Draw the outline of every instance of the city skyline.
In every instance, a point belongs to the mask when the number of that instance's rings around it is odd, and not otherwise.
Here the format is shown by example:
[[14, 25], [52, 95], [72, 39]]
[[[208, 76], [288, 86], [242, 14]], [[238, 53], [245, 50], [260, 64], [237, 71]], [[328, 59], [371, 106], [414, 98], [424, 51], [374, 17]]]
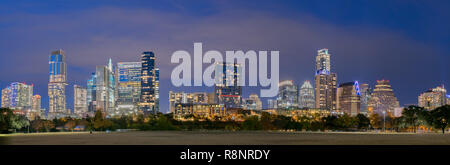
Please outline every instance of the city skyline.
[[[410, 104], [417, 104], [417, 97], [426, 90], [443, 84], [449, 86], [449, 69], [445, 61], [450, 61], [448, 54], [449, 32], [441, 29], [449, 26], [448, 22], [440, 27], [436, 26], [404, 27], [437, 15], [441, 21], [449, 18], [449, 12], [425, 14], [429, 11], [419, 6], [425, 4], [409, 4], [413, 9], [390, 10], [371, 4], [362, 5], [375, 13], [387, 12], [396, 15], [392, 18], [382, 15], [378, 17], [370, 15], [365, 17], [357, 16], [358, 10], [347, 18], [342, 13], [334, 17], [326, 14], [320, 8], [312, 11], [303, 7], [297, 10], [287, 6], [320, 6], [324, 4], [290, 4], [278, 5], [274, 11], [266, 12], [256, 9], [248, 11], [239, 11], [237, 15], [231, 13], [229, 7], [216, 4], [208, 4], [201, 7], [181, 3], [187, 16], [182, 16], [174, 9], [176, 5], [166, 4], [156, 7], [155, 11], [149, 10], [150, 6], [144, 4], [145, 8], [132, 3], [126, 7], [113, 3], [106, 7], [98, 2], [88, 8], [83, 6], [71, 7], [66, 11], [38, 9], [34, 9], [10, 2], [23, 12], [1, 8], [2, 22], [0, 26], [0, 33], [4, 36], [0, 41], [1, 69], [9, 72], [2, 72], [0, 86], [3, 88], [13, 82], [24, 82], [35, 85], [34, 94], [42, 95], [42, 107], [48, 110], [47, 86], [48, 82], [48, 57], [51, 50], [63, 49], [66, 55], [68, 85], [66, 89], [67, 108], [73, 110], [73, 85], [85, 85], [95, 67], [104, 64], [109, 57], [115, 62], [140, 62], [139, 54], [146, 50], [153, 50], [158, 58], [157, 63], [161, 68], [160, 99], [162, 112], [168, 112], [168, 94], [170, 90], [191, 92], [196, 91], [212, 92], [214, 89], [196, 88], [175, 88], [170, 85], [170, 72], [174, 66], [170, 64], [170, 55], [176, 50], [190, 48], [195, 41], [204, 41], [204, 47], [228, 50], [228, 48], [247, 50], [259, 48], [280, 50], [280, 80], [293, 80], [298, 83], [308, 80], [313, 82], [316, 51], [324, 47], [329, 49], [331, 56], [331, 70], [338, 74], [338, 84], [357, 80], [375, 86], [376, 80], [389, 79], [397, 97], [401, 105]], [[199, 13], [207, 13], [193, 22], [202, 24], [187, 31], [177, 29], [161, 30], [164, 25], [185, 25]], [[233, 19], [241, 22], [252, 21], [247, 28], [237, 29], [227, 23], [233, 23]], [[416, 10], [423, 15], [414, 15], [407, 19], [399, 13], [405, 10]], [[237, 36], [243, 32], [249, 32], [254, 26], [271, 25], [269, 29], [260, 29], [242, 36]], [[247, 97], [252, 93], [260, 94], [256, 88], [244, 88], [242, 97]], [[75, 15], [73, 24], [63, 20], [58, 15]], [[206, 30], [215, 38], [224, 39], [220, 42], [211, 39], [206, 35], [194, 36]], [[261, 18], [260, 13], [280, 24], [269, 24]], [[218, 19], [219, 26], [205, 24], [203, 20], [211, 21], [211, 19]], [[43, 20], [61, 21], [61, 25], [43, 26], [49, 22]], [[99, 34], [95, 33], [107, 28], [110, 23], [116, 26]], [[62, 42], [54, 42], [60, 35], [68, 39]], [[329, 8], [336, 10], [343, 6], [338, 4], [336, 8], [330, 7], [337, 4], [325, 4]], [[240, 14], [250, 14], [248, 19], [243, 18], [235, 19]], [[284, 15], [290, 11], [301, 20]], [[91, 14], [100, 12], [104, 14], [87, 19]], [[265, 7], [270, 6], [269, 2], [263, 2], [258, 6]], [[267, 98], [262, 98], [263, 107], [267, 107]], [[147, 30], [144, 25], [154, 25], [158, 25]], [[157, 35], [150, 41], [143, 40], [153, 35]], [[398, 6], [403, 4], [392, 1], [391, 5]], [[49, 37], [46, 41], [38, 40], [43, 36]], [[19, 42], [12, 40], [12, 38], [24, 38]], [[238, 4], [249, 5], [244, 2], [233, 2]], [[431, 19], [431, 24], [441, 22]], [[225, 32], [218, 31], [222, 25]], [[128, 23], [126, 18], [135, 18]], [[263, 39], [269, 41], [259, 41], [255, 38]], [[118, 15], [125, 15], [122, 17], [113, 18]], [[116, 21], [128, 25], [119, 25]], [[355, 32], [351, 26], [358, 28]], [[285, 30], [269, 30], [279, 28]], [[224, 34], [232, 34], [229, 38]], [[131, 30], [136, 32], [123, 33]], [[77, 34], [72, 36], [71, 31]], [[305, 35], [309, 32], [314, 35]], [[94, 26], [93, 22], [100, 24]], [[267, 33], [266, 37], [260, 38]]]

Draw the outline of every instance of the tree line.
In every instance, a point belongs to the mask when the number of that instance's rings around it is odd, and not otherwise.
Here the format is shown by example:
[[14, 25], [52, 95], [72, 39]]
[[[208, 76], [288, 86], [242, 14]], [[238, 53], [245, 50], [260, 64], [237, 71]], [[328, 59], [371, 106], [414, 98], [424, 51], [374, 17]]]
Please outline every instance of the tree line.
[[387, 131], [404, 132], [415, 132], [420, 127], [432, 128], [444, 132], [449, 127], [450, 115], [450, 105], [446, 105], [429, 111], [417, 106], [410, 106], [404, 109], [401, 117], [392, 117], [388, 115], [385, 117], [375, 114], [368, 117], [362, 114], [351, 116], [346, 114], [342, 115], [322, 117], [309, 117], [305, 116], [291, 117], [279, 115], [275, 115], [264, 112], [259, 115], [254, 116], [242, 114], [243, 121], [232, 120], [228, 118], [217, 117], [211, 118], [204, 118], [193, 115], [184, 116], [185, 120], [175, 120], [172, 114], [141, 115], [131, 116], [125, 116], [114, 118], [105, 118], [101, 110], [96, 111], [94, 116], [81, 119], [67, 118], [63, 118], [50, 120], [38, 119], [30, 121], [24, 116], [14, 114], [12, 110], [5, 108], [0, 109], [0, 133], [23, 132], [49, 132], [72, 131], [112, 131], [120, 129], [153, 130], [231, 130], [235, 131], [242, 130], [271, 130], [314, 131], [366, 131], [387, 129]]

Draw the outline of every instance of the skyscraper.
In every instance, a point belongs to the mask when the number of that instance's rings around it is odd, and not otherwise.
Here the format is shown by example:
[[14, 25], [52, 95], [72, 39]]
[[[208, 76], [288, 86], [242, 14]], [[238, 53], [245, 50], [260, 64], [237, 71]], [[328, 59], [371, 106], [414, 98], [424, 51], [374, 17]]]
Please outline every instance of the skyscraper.
[[91, 78], [87, 80], [87, 94], [86, 98], [88, 109], [88, 113], [89, 111], [90, 116], [94, 116], [93, 115], [96, 110], [96, 75], [97, 74], [93, 73], [91, 74]]
[[95, 81], [95, 99], [94, 97], [92, 98], [95, 103], [95, 110], [102, 110], [106, 116], [113, 116], [115, 112], [114, 110], [115, 106], [115, 77], [113, 71], [110, 66], [110, 65], [106, 66], [98, 66], [96, 67], [95, 78], [94, 83]]
[[327, 49], [322, 49], [318, 50], [318, 54], [316, 57], [316, 62], [315, 85], [315, 108], [325, 110], [334, 111], [338, 108], [336, 106], [337, 84], [337, 73], [331, 73], [330, 56]]
[[447, 90], [443, 87], [445, 86], [438, 86], [438, 87], [428, 90], [420, 94], [420, 95], [418, 98], [418, 105], [425, 108], [425, 109], [432, 110], [436, 108], [447, 104], [446, 91]]
[[396, 108], [400, 107], [400, 105], [396, 97], [395, 96], [390, 84], [389, 85], [389, 80], [377, 80], [377, 84], [374, 89], [370, 99], [368, 103], [368, 113], [370, 114], [374, 114], [383, 115], [384, 112], [387, 115], [394, 115], [395, 109]]
[[9, 108], [14, 110], [18, 113], [23, 114], [28, 116], [32, 109], [33, 87], [33, 85], [28, 85], [24, 83], [14, 82], [7, 86], [6, 88], [2, 89], [2, 96], [1, 104], [2, 102], [2, 107], [7, 108]]
[[360, 109], [361, 101], [360, 96], [361, 94], [359, 85], [358, 81], [354, 81], [356, 82], [349, 82], [341, 84], [340, 84], [338, 89], [337, 90], [337, 110], [345, 113], [352, 116], [355, 116], [360, 113]]
[[314, 108], [315, 106], [315, 102], [314, 89], [310, 82], [311, 81], [305, 80], [303, 84], [300, 89], [300, 93], [299, 100], [300, 108]]
[[240, 85], [241, 81], [242, 70], [241, 65], [236, 63], [216, 62], [215, 81], [214, 89], [215, 91], [215, 102], [225, 106], [225, 108], [241, 108], [242, 98], [242, 86]]
[[76, 116], [81, 118], [86, 116], [88, 112], [87, 97], [87, 89], [83, 87], [76, 85], [74, 85], [74, 109], [74, 113]]
[[361, 100], [360, 113], [367, 115], [368, 101], [370, 99], [371, 91], [369, 84], [363, 83], [364, 84], [360, 84], [360, 90], [361, 94], [360, 98]]
[[330, 54], [328, 53], [328, 49], [325, 48], [323, 49], [318, 50], [318, 55], [316, 57], [316, 71], [321, 70], [323, 70], [329, 72], [331, 71], [330, 58]]
[[159, 110], [157, 106], [160, 104], [155, 102], [160, 101], [156, 98], [160, 96], [155, 95], [158, 94], [156, 90], [159, 90], [158, 84], [159, 79], [157, 75], [159, 75], [159, 71], [155, 71], [157, 70], [156, 65], [156, 58], [154, 53], [150, 51], [147, 51], [142, 53], [141, 58], [142, 67], [141, 72], [141, 94], [139, 106], [140, 111], [141, 111], [146, 114], [155, 114], [160, 111]]
[[142, 66], [141, 62], [119, 62], [117, 65], [117, 74], [118, 78], [117, 95], [116, 106], [118, 115], [129, 115], [138, 113], [138, 105], [141, 94], [141, 74]]
[[50, 65], [50, 74], [48, 87], [49, 103], [49, 109], [48, 118], [50, 119], [55, 118], [59, 118], [68, 115], [66, 109], [66, 101], [65, 88], [67, 84], [67, 68], [65, 60], [65, 54], [61, 49], [56, 51], [51, 52], [49, 63]]
[[278, 91], [278, 95], [277, 100], [278, 108], [285, 109], [294, 109], [299, 107], [298, 101], [300, 100], [298, 98], [299, 94], [298, 86], [295, 84], [294, 84], [293, 80], [283, 80], [285, 81], [280, 81], [278, 86], [279, 90]]

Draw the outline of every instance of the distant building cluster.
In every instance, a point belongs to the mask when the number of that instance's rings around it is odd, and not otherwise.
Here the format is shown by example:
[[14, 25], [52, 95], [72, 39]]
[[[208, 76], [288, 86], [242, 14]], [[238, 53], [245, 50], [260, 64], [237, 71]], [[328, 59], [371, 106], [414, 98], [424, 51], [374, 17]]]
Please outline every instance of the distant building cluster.
[[[403, 109], [400, 105], [388, 80], [378, 80], [373, 90], [368, 83], [360, 83], [357, 81], [342, 83], [338, 85], [337, 74], [331, 71], [331, 58], [328, 49], [319, 49], [315, 61], [315, 73], [314, 80], [315, 84], [314, 88], [308, 80], [303, 83], [299, 90], [293, 80], [286, 80], [280, 81], [278, 97], [275, 99], [268, 99], [268, 109], [265, 111], [273, 113], [290, 115], [295, 114], [308, 114], [304, 111], [319, 112], [323, 115], [347, 114], [353, 116], [358, 114], [369, 115], [377, 114], [382, 116], [387, 115], [397, 117], [401, 116]], [[443, 85], [426, 91], [419, 96], [418, 105], [427, 109], [431, 110], [450, 103], [449, 98]], [[321, 113], [326, 110], [329, 113]]]
[[41, 95], [33, 95], [33, 85], [29, 85], [24, 83], [13, 82], [1, 91], [1, 103], [3, 108], [11, 108], [16, 114], [25, 115], [32, 120], [44, 114], [45, 110], [41, 108]]
[[[265, 112], [290, 116], [300, 116], [319, 117], [331, 115], [347, 114], [353, 116], [360, 114], [369, 115], [388, 115], [397, 117], [401, 116], [403, 110], [388, 80], [379, 80], [373, 89], [368, 83], [362, 83], [355, 81], [338, 84], [337, 74], [331, 71], [331, 56], [327, 48], [318, 50], [315, 60], [315, 68], [314, 81], [305, 80], [300, 87], [292, 80], [283, 80], [278, 83], [278, 96], [267, 100], [267, 108], [263, 108], [262, 102], [257, 94], [250, 94], [248, 98], [243, 96], [241, 81], [243, 73], [243, 65], [236, 63], [216, 62], [213, 92], [208, 93], [203, 91], [197, 92], [169, 91], [169, 110], [175, 117], [180, 119], [192, 115], [212, 118], [228, 116], [235, 117], [237, 113], [258, 114]], [[49, 103], [48, 112], [41, 107], [41, 95], [33, 95], [33, 85], [15, 82], [2, 89], [1, 98], [2, 107], [7, 107], [13, 109], [15, 113], [25, 115], [31, 120], [38, 118], [45, 118], [50, 119], [66, 117], [82, 118], [88, 116], [93, 116], [96, 111], [102, 111], [106, 117], [111, 117], [144, 114], [155, 114], [159, 112], [159, 101], [160, 97], [159, 82], [159, 69], [156, 65], [156, 57], [154, 52], [148, 51], [142, 53], [138, 62], [118, 62], [115, 66], [110, 58], [106, 65], [98, 65], [87, 80], [85, 85], [79, 84], [73, 85], [74, 94], [73, 112], [66, 105], [67, 68], [65, 51], [58, 50], [51, 52], [49, 59], [50, 71], [49, 75], [48, 92]], [[425, 91], [418, 96], [418, 106], [431, 110], [450, 103], [450, 97], [443, 85]]]

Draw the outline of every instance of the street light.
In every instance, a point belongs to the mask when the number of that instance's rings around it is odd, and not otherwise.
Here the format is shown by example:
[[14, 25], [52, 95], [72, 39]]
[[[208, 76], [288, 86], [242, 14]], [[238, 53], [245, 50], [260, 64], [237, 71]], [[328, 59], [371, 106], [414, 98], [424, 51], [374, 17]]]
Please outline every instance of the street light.
[[385, 116], [386, 112], [384, 109], [383, 114], [383, 130], [385, 133], [385, 123], [386, 125], [385, 120]]

